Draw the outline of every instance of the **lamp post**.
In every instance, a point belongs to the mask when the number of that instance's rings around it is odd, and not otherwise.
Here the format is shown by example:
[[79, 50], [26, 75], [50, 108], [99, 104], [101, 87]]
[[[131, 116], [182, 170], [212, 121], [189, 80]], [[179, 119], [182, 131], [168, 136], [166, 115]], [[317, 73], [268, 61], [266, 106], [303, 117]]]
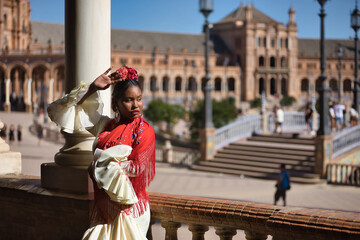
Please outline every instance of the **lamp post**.
[[341, 68], [342, 66], [341, 59], [343, 55], [343, 50], [340, 46], [337, 51], [338, 61], [339, 62], [338, 69], [339, 80], [338, 89], [338, 100], [340, 103], [341, 99], [341, 94], [342, 90], [341, 85]]
[[354, 29], [355, 33], [355, 39], [354, 37], [355, 45], [355, 67], [354, 78], [354, 82], [353, 95], [354, 93], [353, 99], [356, 111], [359, 112], [359, 89], [358, 70], [358, 46], [357, 41], [358, 43], [358, 37], [357, 32], [360, 27], [360, 12], [357, 6], [357, 0], [356, 3], [356, 7], [352, 13], [351, 14], [351, 27]]
[[209, 40], [210, 36], [209, 27], [208, 16], [213, 10], [213, 0], [200, 0], [200, 12], [202, 12], [205, 18], [204, 31], [205, 29], [205, 79], [206, 83], [205, 88], [205, 118], [203, 122], [204, 122], [204, 128], [213, 128], [214, 126], [212, 120], [212, 109], [211, 92], [212, 88], [209, 79], [210, 81], [209, 66]]
[[325, 53], [324, 20], [325, 15], [326, 16], [324, 9], [324, 6], [327, 1], [328, 0], [317, 0], [321, 7], [319, 15], [321, 20], [321, 32], [320, 51], [321, 57], [320, 62], [321, 74], [320, 76], [321, 86], [319, 90], [319, 94], [320, 100], [319, 98], [320, 116], [320, 124], [317, 133], [318, 136], [323, 136], [330, 135], [329, 119], [328, 108], [328, 101], [329, 89], [326, 82], [325, 68], [326, 64]]

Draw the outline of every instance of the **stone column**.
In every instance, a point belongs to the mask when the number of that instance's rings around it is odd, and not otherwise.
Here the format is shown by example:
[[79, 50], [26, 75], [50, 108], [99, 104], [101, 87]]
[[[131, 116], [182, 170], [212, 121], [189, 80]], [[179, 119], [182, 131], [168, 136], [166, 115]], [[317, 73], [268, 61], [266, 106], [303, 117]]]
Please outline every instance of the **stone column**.
[[[98, 76], [110, 67], [110, 55], [111, 51], [110, 44], [111, 24], [110, 26], [111, 0], [65, 0], [65, 37], [66, 91], [67, 93], [82, 81], [92, 82]], [[92, 145], [94, 137], [87, 132], [76, 132], [72, 134], [63, 133], [66, 141], [64, 146], [55, 156], [55, 163], [46, 163], [41, 166], [41, 180], [43, 187], [68, 191], [79, 192], [85, 193], [92, 189], [91, 182], [88, 177], [87, 169], [92, 160]], [[104, 114], [110, 115], [110, 88], [106, 91], [101, 91], [101, 96], [104, 102]]]
[[314, 172], [318, 174], [320, 174], [321, 178], [325, 178], [326, 174], [326, 166], [330, 161], [332, 157], [332, 151], [333, 153], [332, 145], [332, 141], [333, 137], [330, 135], [320, 135], [315, 138], [315, 165]]
[[10, 78], [7, 78], [5, 81], [5, 101], [4, 108], [5, 112], [10, 112], [11, 110], [10, 97], [11, 91], [10, 93], [11, 88], [10, 90], [10, 85], [11, 83]]
[[32, 78], [29, 78], [27, 81], [27, 99], [26, 108], [26, 112], [31, 113], [32, 111]]
[[52, 102], [54, 98], [53, 94], [54, 90], [54, 79], [52, 76], [49, 81], [49, 87], [48, 98], [48, 102], [50, 103]]
[[17, 97], [19, 97], [19, 73], [16, 69], [14, 72], [14, 80], [13, 85], [14, 83], [13, 92], [15, 92]]

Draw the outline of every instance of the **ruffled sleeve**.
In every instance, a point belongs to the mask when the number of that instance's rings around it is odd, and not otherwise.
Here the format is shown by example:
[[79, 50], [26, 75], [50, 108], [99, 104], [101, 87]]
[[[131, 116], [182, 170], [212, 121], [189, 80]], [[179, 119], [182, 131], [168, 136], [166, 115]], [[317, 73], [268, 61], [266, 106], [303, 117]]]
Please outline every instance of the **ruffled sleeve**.
[[73, 89], [70, 93], [65, 95], [64, 97], [53, 102], [49, 106], [47, 110], [49, 115], [50, 119], [62, 128], [62, 130], [68, 133], [72, 133], [78, 131], [83, 131], [87, 128], [91, 128], [100, 120], [103, 109], [103, 103], [100, 97], [98, 91], [90, 96], [80, 105], [77, 104], [87, 92], [90, 84], [85, 82], [81, 82], [79, 87]]
[[112, 147], [105, 150], [97, 149], [94, 154], [94, 160], [92, 166], [93, 175], [98, 187], [103, 189], [109, 196], [112, 201], [118, 202], [122, 204], [133, 204], [139, 202], [130, 180], [123, 168], [121, 168], [119, 162], [126, 161], [132, 150], [131, 146], [125, 145], [118, 145], [113, 147]]

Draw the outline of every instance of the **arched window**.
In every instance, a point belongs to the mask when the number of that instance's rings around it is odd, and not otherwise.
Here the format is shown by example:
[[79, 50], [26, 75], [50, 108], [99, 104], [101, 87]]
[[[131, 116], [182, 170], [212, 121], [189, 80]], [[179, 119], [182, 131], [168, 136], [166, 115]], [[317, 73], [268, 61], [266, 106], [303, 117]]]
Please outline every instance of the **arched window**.
[[272, 68], [276, 67], [276, 64], [275, 57], [270, 57], [270, 67], [272, 67]]
[[176, 76], [175, 83], [175, 91], [181, 91], [182, 87], [182, 78], [178, 76], [177, 78]]
[[338, 84], [336, 79], [331, 79], [329, 83], [329, 85], [331, 89], [333, 92], [337, 92], [338, 90]]
[[309, 90], [309, 80], [307, 79], [302, 79], [301, 82], [301, 92], [308, 92]]
[[168, 76], [164, 76], [163, 79], [162, 87], [163, 91], [168, 92], [169, 90], [169, 80]]
[[259, 59], [259, 65], [260, 69], [261, 67], [265, 67], [265, 58], [262, 56], [260, 56]]
[[259, 81], [259, 94], [262, 94], [263, 91], [265, 91], [265, 83], [263, 78], [260, 78]]
[[144, 91], [144, 77], [143, 76], [139, 76], [138, 79], [138, 81], [142, 90]]
[[228, 91], [235, 91], [235, 79], [233, 78], [228, 78], [227, 81]]
[[150, 81], [150, 88], [151, 92], [156, 92], [157, 90], [157, 86], [156, 82], [157, 80], [155, 76], [151, 76]]
[[288, 90], [287, 83], [287, 79], [283, 78], [281, 80], [281, 94], [283, 95], [287, 95], [287, 91], [288, 93], [287, 88]]
[[218, 76], [216, 79], [215, 77], [215, 89], [213, 90], [217, 91], [221, 91], [221, 80]]
[[276, 93], [276, 80], [273, 78], [271, 78], [270, 81], [270, 93], [271, 95], [275, 95]]
[[352, 86], [351, 88], [351, 81], [350, 79], [346, 79], [345, 81], [344, 79], [343, 86], [343, 91], [346, 92], [351, 92], [352, 88], [351, 90]]
[[197, 91], [197, 86], [196, 81], [194, 77], [190, 77], [188, 80], [188, 91], [195, 92]]

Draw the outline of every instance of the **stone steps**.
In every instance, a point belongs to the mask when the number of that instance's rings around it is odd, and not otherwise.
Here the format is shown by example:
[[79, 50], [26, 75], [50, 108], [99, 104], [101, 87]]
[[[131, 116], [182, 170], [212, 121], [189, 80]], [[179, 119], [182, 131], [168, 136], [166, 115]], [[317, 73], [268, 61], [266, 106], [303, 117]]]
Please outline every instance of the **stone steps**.
[[314, 139], [309, 137], [303, 137], [296, 134], [284, 134], [270, 135], [258, 135], [250, 137], [247, 141], [235, 142], [219, 150], [212, 160], [199, 162], [198, 165], [193, 165], [192, 169], [196, 170], [222, 173], [226, 174], [243, 175], [250, 177], [269, 179], [275, 179], [278, 177], [280, 164], [286, 164], [292, 182], [305, 183], [321, 183], [325, 180], [321, 180], [319, 175], [314, 173], [315, 157], [315, 152]]

